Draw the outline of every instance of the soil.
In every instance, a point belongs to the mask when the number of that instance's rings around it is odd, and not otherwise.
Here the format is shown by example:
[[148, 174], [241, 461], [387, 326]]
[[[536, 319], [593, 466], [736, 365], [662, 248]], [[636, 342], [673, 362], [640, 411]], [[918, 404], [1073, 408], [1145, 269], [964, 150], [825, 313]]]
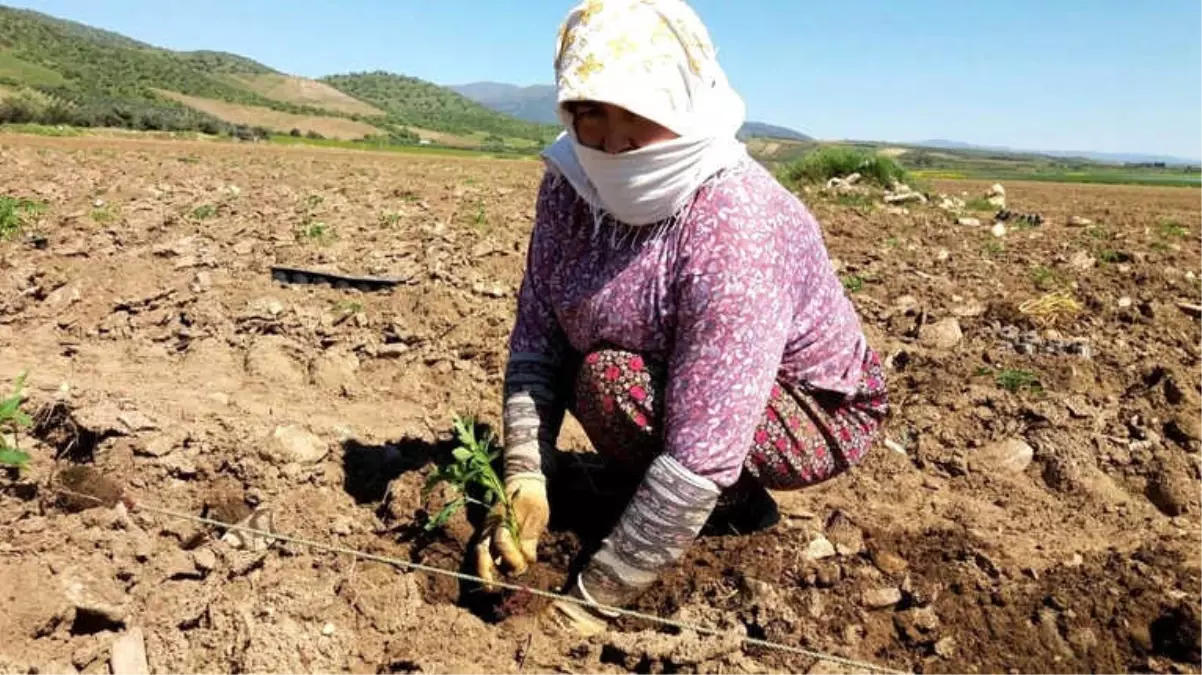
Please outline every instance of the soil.
[[[29, 370], [27, 407], [36, 423], [17, 438], [33, 456], [29, 471], [0, 477], [0, 672], [108, 672], [111, 646], [122, 633], [142, 629], [151, 672], [842, 672], [835, 664], [624, 618], [593, 639], [568, 635], [538, 617], [546, 602], [520, 593], [489, 595], [467, 583], [277, 541], [266, 549], [141, 507], [154, 506], [231, 523], [269, 513], [278, 532], [451, 570], [468, 569], [481, 513], [469, 508], [434, 532], [423, 526], [450, 496], [441, 488], [423, 497], [426, 476], [449, 456], [451, 415], [465, 412], [496, 428], [506, 347], [541, 168], [539, 163], [213, 143], [4, 135], [0, 140], [0, 194], [47, 202], [48, 209], [22, 235], [0, 243], [0, 380]], [[776, 493], [782, 522], [760, 533], [705, 537], [635, 605], [640, 611], [914, 672], [1200, 672], [1200, 327], [1191, 309], [1202, 294], [1197, 189], [1007, 183], [1008, 209], [1043, 215], [1043, 224], [995, 235], [934, 207], [848, 207], [815, 191], [802, 195], [817, 216], [873, 345], [886, 358], [893, 411], [877, 448], [849, 474], [799, 493]], [[557, 590], [611, 524], [631, 486], [597, 464], [581, 431], [569, 420], [560, 442], [568, 471], [552, 485], [552, 528], [523, 584]], [[273, 264], [406, 279], [380, 292], [272, 281]], [[1024, 313], [1025, 303], [1054, 290], [1070, 292], [1081, 311], [1051, 319]], [[934, 189], [977, 197], [987, 184], [942, 181]], [[61, 500], [63, 484], [100, 499], [96, 505]], [[1092, 226], [1069, 226], [1070, 215], [1091, 219]]]

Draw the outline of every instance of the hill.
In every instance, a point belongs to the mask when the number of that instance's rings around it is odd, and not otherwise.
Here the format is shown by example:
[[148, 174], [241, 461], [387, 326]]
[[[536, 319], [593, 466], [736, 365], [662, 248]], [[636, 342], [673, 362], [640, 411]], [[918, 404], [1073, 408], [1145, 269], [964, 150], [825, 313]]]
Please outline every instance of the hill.
[[[462, 85], [452, 85], [448, 88], [493, 110], [525, 120], [544, 124], [559, 125], [556, 113], [556, 91], [553, 85], [539, 85], [523, 86], [494, 82], [476, 82]], [[800, 141], [812, 140], [807, 136], [792, 129], [760, 122], [748, 121], [739, 132], [740, 139], [759, 138], [777, 138]]]
[[111, 32], [29, 11], [0, 6], [0, 83], [26, 92], [19, 104], [5, 106], [8, 117], [28, 117], [32, 119], [5, 119], [0, 121], [35, 121], [93, 126], [122, 126], [146, 129], [191, 129], [218, 130], [222, 121], [156, 93], [161, 89], [194, 96], [297, 113], [321, 113], [314, 109], [268, 98], [238, 83], [231, 76], [255, 77], [276, 72], [271, 68], [241, 56], [213, 51], [177, 52], [156, 47]]
[[484, 132], [499, 138], [516, 138], [544, 142], [554, 138], [555, 129], [546, 125], [514, 118], [478, 103], [454, 91], [420, 79], [381, 71], [331, 75], [320, 80], [341, 92], [384, 111], [390, 121], [402, 125], [456, 133]]
[[429, 82], [390, 73], [361, 73], [330, 76], [319, 81], [288, 75], [243, 56], [207, 50], [183, 52], [160, 48], [122, 35], [31, 11], [0, 6], [0, 122], [29, 122], [158, 130], [198, 130], [210, 133], [245, 133], [258, 126], [256, 134], [300, 132], [351, 140], [372, 136], [375, 142], [416, 143], [419, 138], [462, 147], [529, 148], [554, 137], [555, 129], [504, 115]]

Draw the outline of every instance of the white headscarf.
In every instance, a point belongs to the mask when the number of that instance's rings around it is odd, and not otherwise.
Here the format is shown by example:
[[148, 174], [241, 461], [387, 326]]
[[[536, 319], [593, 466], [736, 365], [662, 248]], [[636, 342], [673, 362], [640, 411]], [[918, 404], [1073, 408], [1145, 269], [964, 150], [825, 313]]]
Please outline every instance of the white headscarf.
[[[601, 209], [627, 225], [647, 225], [676, 217], [700, 185], [720, 170], [731, 167], [746, 156], [745, 147], [735, 137], [745, 118], [744, 101], [730, 86], [717, 60], [707, 30], [693, 10], [682, 0], [586, 0], [569, 12], [560, 30], [555, 62], [560, 120], [567, 129], [542, 156], [557, 168], [597, 213]], [[681, 137], [619, 154], [610, 154], [581, 145], [575, 137], [574, 125], [563, 103], [585, 100], [617, 105], [672, 130]]]

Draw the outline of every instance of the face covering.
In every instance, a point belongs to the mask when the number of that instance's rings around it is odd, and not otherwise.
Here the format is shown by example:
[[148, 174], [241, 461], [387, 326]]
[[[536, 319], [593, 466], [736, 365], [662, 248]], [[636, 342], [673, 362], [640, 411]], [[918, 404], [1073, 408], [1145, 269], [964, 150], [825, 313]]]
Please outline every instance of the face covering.
[[[562, 174], [591, 206], [628, 225], [643, 226], [676, 217], [706, 179], [746, 158], [745, 148], [735, 137], [745, 118], [744, 102], [728, 84], [700, 18], [681, 0], [587, 0], [570, 12], [561, 29], [556, 63], [559, 116], [567, 130], [543, 154], [544, 159]], [[574, 136], [574, 125], [563, 103], [582, 100], [610, 103], [654, 121], [679, 134], [679, 138], [612, 155], [580, 144]]]
[[682, 209], [705, 180], [733, 163], [743, 152], [742, 144], [733, 139], [695, 138], [684, 137], [657, 143], [625, 153], [611, 154], [579, 144], [566, 135], [548, 151], [547, 156], [560, 170], [583, 198], [592, 205], [607, 212], [620, 222], [636, 226], [653, 224], [672, 218]]

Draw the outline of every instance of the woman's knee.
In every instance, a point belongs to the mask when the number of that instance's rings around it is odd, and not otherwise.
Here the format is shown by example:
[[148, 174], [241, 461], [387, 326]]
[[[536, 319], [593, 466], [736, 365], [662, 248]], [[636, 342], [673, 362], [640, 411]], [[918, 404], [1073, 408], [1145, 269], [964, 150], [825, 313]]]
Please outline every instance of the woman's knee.
[[659, 451], [659, 407], [663, 389], [663, 374], [657, 366], [638, 353], [617, 349], [606, 348], [587, 353], [576, 376], [574, 401], [572, 411], [598, 452], [625, 463], [650, 461]]

